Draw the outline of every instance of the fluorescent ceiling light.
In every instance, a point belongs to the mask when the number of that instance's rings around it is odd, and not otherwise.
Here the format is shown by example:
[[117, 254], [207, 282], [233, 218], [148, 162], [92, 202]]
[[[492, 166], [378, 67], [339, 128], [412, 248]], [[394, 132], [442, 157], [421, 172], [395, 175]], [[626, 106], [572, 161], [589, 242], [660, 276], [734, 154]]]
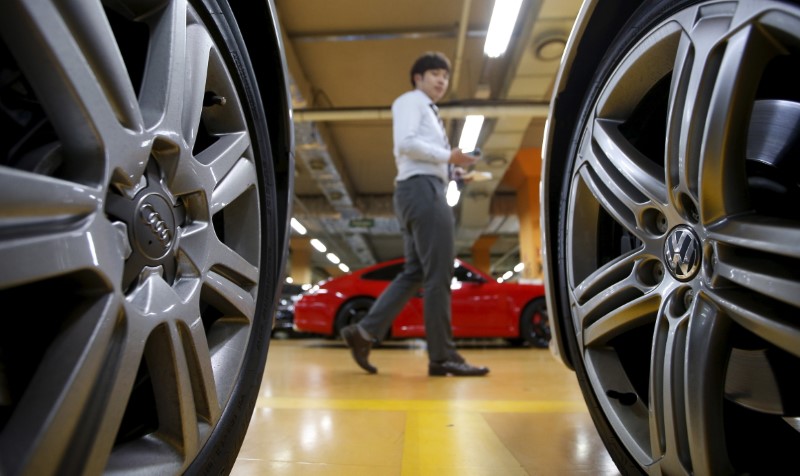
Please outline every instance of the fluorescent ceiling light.
[[469, 152], [474, 150], [476, 146], [484, 119], [484, 115], [468, 115], [466, 117], [460, 138], [458, 148], [465, 152]]
[[321, 252], [325, 252], [327, 249], [325, 245], [320, 241], [317, 239], [310, 239], [310, 244], [316, 249]]
[[511, 272], [510, 270], [503, 274], [502, 278], [505, 280], [506, 280], [510, 279], [513, 275], [514, 274], [512, 270]]
[[335, 264], [341, 263], [339, 262], [341, 261], [338, 257], [338, 256], [333, 253], [329, 253], [325, 256], [327, 256], [328, 260]]
[[453, 207], [457, 204], [460, 197], [460, 192], [455, 181], [450, 181], [446, 193], [446, 199], [449, 206]]
[[518, 16], [522, 0], [495, 0], [495, 2], [484, 47], [484, 53], [488, 56], [494, 58], [498, 57], [504, 54], [506, 50]]
[[290, 284], [293, 283], [293, 278], [289, 276], [290, 277], [286, 277], [285, 282]]
[[291, 227], [301, 235], [305, 235], [307, 231], [305, 227], [296, 219], [292, 216], [290, 223], [291, 223]]
[[524, 268], [524, 263], [520, 262], [522, 263], [519, 263], [513, 268], [514, 272], [518, 272], [517, 273], [523, 270]]
[[349, 267], [345, 264], [344, 263], [340, 263], [338, 267], [342, 272], [346, 273], [350, 271]]

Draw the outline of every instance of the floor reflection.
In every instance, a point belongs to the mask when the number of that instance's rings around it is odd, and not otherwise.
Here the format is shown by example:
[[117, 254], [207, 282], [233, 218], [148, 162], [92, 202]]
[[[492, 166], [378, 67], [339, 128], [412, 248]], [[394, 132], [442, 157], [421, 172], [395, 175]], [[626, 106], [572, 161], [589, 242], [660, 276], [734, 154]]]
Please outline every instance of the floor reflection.
[[269, 474], [290, 475], [426, 475], [614, 475], [619, 474], [603, 446], [584, 404], [573, 374], [554, 359], [546, 349], [515, 348], [500, 340], [466, 340], [458, 343], [461, 352], [470, 362], [491, 367], [491, 373], [485, 378], [428, 378], [424, 340], [393, 341], [374, 349], [370, 360], [380, 369], [377, 375], [367, 375], [352, 362], [348, 350], [338, 340], [307, 338], [272, 341], [260, 396], [246, 437], [232, 473], [237, 476]]

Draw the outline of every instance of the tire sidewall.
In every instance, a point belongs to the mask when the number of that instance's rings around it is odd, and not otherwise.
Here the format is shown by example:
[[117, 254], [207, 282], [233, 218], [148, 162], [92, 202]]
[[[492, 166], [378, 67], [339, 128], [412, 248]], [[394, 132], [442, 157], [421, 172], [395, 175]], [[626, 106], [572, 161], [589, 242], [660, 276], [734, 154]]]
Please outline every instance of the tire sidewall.
[[233, 466], [249, 425], [264, 372], [269, 345], [273, 315], [280, 288], [275, 280], [280, 271], [282, 253], [278, 250], [276, 187], [266, 117], [262, 106], [255, 76], [249, 61], [248, 54], [232, 13], [225, 0], [189, 0], [200, 16], [219, 48], [234, 81], [245, 114], [252, 147], [254, 152], [261, 221], [259, 280], [254, 316], [247, 348], [244, 355], [241, 369], [228, 401], [222, 410], [221, 416], [206, 442], [184, 474], [228, 474]]
[[374, 299], [363, 297], [355, 298], [345, 303], [336, 314], [336, 334], [344, 327], [348, 325], [357, 323], [358, 321], [352, 321], [348, 315], [352, 310], [357, 309], [366, 308], [368, 312], [374, 303]]

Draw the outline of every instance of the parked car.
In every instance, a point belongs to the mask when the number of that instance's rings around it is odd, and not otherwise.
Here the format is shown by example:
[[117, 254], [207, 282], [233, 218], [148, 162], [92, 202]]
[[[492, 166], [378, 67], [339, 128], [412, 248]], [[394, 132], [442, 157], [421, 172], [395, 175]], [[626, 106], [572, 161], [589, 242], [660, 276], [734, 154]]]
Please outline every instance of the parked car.
[[[516, 344], [526, 343], [535, 347], [546, 347], [549, 335], [543, 284], [497, 283], [494, 279], [465, 262], [457, 259], [454, 264], [452, 286], [452, 325], [454, 338], [504, 338]], [[338, 336], [341, 329], [346, 325], [357, 322], [364, 317], [378, 296], [403, 269], [404, 260], [400, 258], [381, 263], [323, 282], [304, 294], [295, 306], [295, 326], [298, 330], [329, 336]], [[395, 320], [389, 334], [380, 339], [421, 337], [425, 335], [423, 317], [423, 293], [419, 293], [411, 299]]]
[[0, 336], [0, 475], [102, 474], [228, 474], [248, 427], [264, 370], [275, 303], [286, 254], [287, 220], [293, 172], [291, 115], [286, 71], [273, 5], [257, 0], [125, 0], [103, 1], [3, 0], [0, 4], [0, 298], [4, 311]]
[[543, 153], [542, 222], [548, 307], [555, 353], [574, 370], [592, 417], [614, 461], [624, 474], [716, 475], [725, 474], [784, 474], [797, 472], [797, 451], [800, 446], [800, 391], [796, 381], [800, 368], [800, 214], [800, 89], [800, 6], [788, 1], [588, 0], [583, 5], [564, 54], [553, 97]]
[[302, 296], [303, 290], [301, 286], [295, 284], [287, 283], [282, 286], [282, 290], [276, 308], [272, 332], [272, 337], [289, 338], [298, 335], [294, 327], [295, 302]]

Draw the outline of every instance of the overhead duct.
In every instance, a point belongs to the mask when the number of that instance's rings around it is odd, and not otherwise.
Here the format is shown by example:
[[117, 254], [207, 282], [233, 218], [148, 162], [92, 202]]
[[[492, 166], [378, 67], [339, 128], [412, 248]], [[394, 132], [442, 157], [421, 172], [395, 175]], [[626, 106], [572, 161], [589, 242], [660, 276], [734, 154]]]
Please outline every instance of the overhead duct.
[[[444, 119], [462, 119], [468, 115], [482, 115], [488, 118], [507, 117], [546, 118], [548, 113], [549, 103], [528, 101], [472, 100], [468, 102], [446, 103], [439, 103], [439, 116]], [[347, 108], [315, 109], [294, 109], [293, 118], [295, 123], [375, 120], [392, 120], [391, 107]]]
[[[395, 219], [395, 215], [393, 205], [393, 195], [382, 194], [380, 195], [357, 195], [354, 200], [355, 208], [363, 213], [359, 218], [386, 218]], [[314, 216], [323, 216], [327, 218], [341, 218], [341, 213], [332, 206], [330, 202], [326, 197], [314, 195], [298, 197], [303, 201], [305, 208], [299, 214], [305, 213]]]
[[330, 233], [337, 233], [345, 236], [349, 234], [363, 234], [367, 233], [371, 236], [398, 235], [402, 232], [394, 212], [391, 195], [367, 195], [355, 197], [356, 209], [363, 212], [359, 217], [346, 219], [342, 217], [340, 211], [334, 208], [328, 199], [322, 196], [307, 196], [299, 197], [303, 204], [302, 209], [296, 211], [295, 216], [300, 219], [312, 218], [324, 224], [325, 229]]
[[[313, 122], [295, 122], [295, 143], [296, 157], [304, 164], [320, 190], [340, 218], [336, 221], [354, 219], [362, 216], [362, 212], [356, 207], [350, 193], [333, 161], [327, 146], [317, 128]], [[331, 220], [320, 220], [325, 224], [327, 233], [340, 237], [346, 241], [348, 247], [358, 258], [361, 266], [368, 266], [376, 262], [368, 243], [360, 233], [346, 233], [339, 227], [334, 227]], [[298, 87], [292, 87], [294, 104], [301, 104], [305, 103]], [[293, 85], [294, 80], [290, 77], [290, 81]]]

